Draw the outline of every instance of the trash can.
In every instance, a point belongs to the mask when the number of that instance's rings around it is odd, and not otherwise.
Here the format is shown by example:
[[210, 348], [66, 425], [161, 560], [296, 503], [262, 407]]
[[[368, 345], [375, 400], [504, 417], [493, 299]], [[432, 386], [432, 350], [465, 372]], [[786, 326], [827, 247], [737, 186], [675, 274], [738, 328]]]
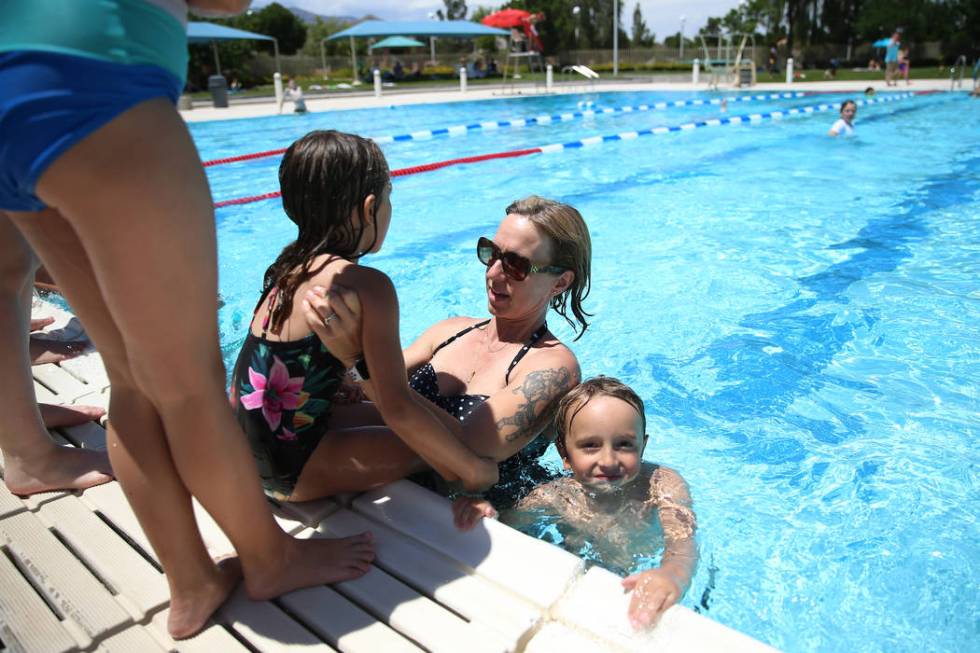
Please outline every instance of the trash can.
[[228, 87], [226, 78], [221, 75], [213, 75], [208, 77], [208, 88], [211, 94], [214, 108], [226, 108], [229, 106], [228, 99]]

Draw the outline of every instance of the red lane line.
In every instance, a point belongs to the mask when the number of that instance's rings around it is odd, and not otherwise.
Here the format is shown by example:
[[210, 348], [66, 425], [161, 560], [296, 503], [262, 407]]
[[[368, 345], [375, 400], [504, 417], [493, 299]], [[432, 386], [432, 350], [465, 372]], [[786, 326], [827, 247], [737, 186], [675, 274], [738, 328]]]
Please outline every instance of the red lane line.
[[[451, 166], [475, 163], [490, 160], [520, 157], [540, 153], [542, 149], [537, 147], [528, 149], [486, 154], [448, 160], [393, 170], [390, 176], [395, 177], [412, 175], [432, 171]], [[281, 192], [277, 191], [259, 195], [225, 200], [214, 203], [215, 209], [233, 205], [239, 205], [269, 199], [274, 199], [281, 196]]]
[[203, 162], [203, 166], [206, 167], [261, 158], [284, 154], [286, 150], [286, 148], [253, 153], [224, 158], [216, 159]]

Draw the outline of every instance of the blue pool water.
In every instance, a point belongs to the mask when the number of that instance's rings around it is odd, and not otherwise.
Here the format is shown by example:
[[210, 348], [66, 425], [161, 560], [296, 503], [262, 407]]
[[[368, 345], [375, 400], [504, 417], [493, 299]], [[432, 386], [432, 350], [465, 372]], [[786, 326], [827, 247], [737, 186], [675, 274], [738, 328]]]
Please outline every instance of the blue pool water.
[[[394, 180], [394, 224], [382, 251], [367, 261], [392, 276], [401, 300], [404, 344], [438, 319], [455, 314], [485, 315], [483, 271], [473, 252], [478, 235], [491, 235], [509, 201], [534, 192], [576, 205], [590, 224], [594, 245], [593, 292], [586, 306], [596, 315], [587, 336], [573, 345], [586, 375], [606, 373], [625, 379], [645, 398], [651, 441], [645, 456], [680, 470], [691, 486], [699, 519], [702, 562], [683, 604], [786, 651], [974, 651], [980, 634], [980, 460], [975, 443], [980, 417], [980, 101], [931, 95], [858, 110], [856, 140], [835, 140], [824, 136], [836, 114], [669, 134], [566, 152], [461, 166]], [[477, 121], [575, 110], [580, 97], [560, 97], [326, 113], [191, 125], [203, 159], [282, 147], [312, 128], [338, 128], [368, 135], [392, 134]], [[233, 362], [266, 267], [293, 234], [276, 200], [218, 210], [222, 296], [221, 324], [226, 363]], [[682, 108], [384, 146], [393, 168], [719, 116], [717, 106]], [[214, 195], [219, 200], [276, 190], [277, 158], [208, 169]], [[729, 115], [841, 100], [842, 95], [730, 105]], [[601, 107], [695, 96], [651, 93], [589, 96]], [[552, 328], [570, 343], [571, 331], [557, 318]]]

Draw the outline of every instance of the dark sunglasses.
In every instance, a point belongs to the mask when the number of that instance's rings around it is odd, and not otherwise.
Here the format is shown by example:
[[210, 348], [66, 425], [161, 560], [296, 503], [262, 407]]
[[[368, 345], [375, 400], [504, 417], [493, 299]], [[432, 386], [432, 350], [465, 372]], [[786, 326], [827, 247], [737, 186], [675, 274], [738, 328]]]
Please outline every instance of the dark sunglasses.
[[531, 263], [529, 259], [513, 252], [503, 252], [490, 238], [482, 237], [478, 240], [477, 249], [478, 258], [485, 266], [490, 267], [495, 261], [500, 260], [505, 274], [516, 281], [523, 281], [529, 274], [540, 273], [561, 274], [565, 269], [554, 265], [539, 266]]

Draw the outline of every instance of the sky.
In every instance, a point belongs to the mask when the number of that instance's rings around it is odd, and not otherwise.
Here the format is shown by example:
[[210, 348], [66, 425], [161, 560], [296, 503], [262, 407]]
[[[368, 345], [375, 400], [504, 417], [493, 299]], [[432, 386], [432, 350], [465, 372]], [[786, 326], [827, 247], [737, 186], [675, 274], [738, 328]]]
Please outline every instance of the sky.
[[[658, 41], [662, 41], [664, 37], [675, 33], [681, 29], [681, 17], [685, 16], [684, 33], [689, 36], [697, 32], [710, 16], [721, 16], [739, 4], [739, 0], [639, 0], [641, 10], [648, 28], [655, 34]], [[424, 20], [428, 18], [428, 14], [444, 7], [442, 0], [275, 0], [284, 6], [294, 6], [323, 15], [341, 16], [346, 15], [358, 17], [368, 14], [372, 14], [384, 20]], [[629, 33], [632, 23], [632, 15], [637, 0], [621, 0], [622, 25]], [[470, 13], [479, 6], [499, 7], [503, 2], [496, 3], [491, 0], [466, 0]], [[260, 7], [271, 4], [274, 0], [253, 0], [253, 7]]]

